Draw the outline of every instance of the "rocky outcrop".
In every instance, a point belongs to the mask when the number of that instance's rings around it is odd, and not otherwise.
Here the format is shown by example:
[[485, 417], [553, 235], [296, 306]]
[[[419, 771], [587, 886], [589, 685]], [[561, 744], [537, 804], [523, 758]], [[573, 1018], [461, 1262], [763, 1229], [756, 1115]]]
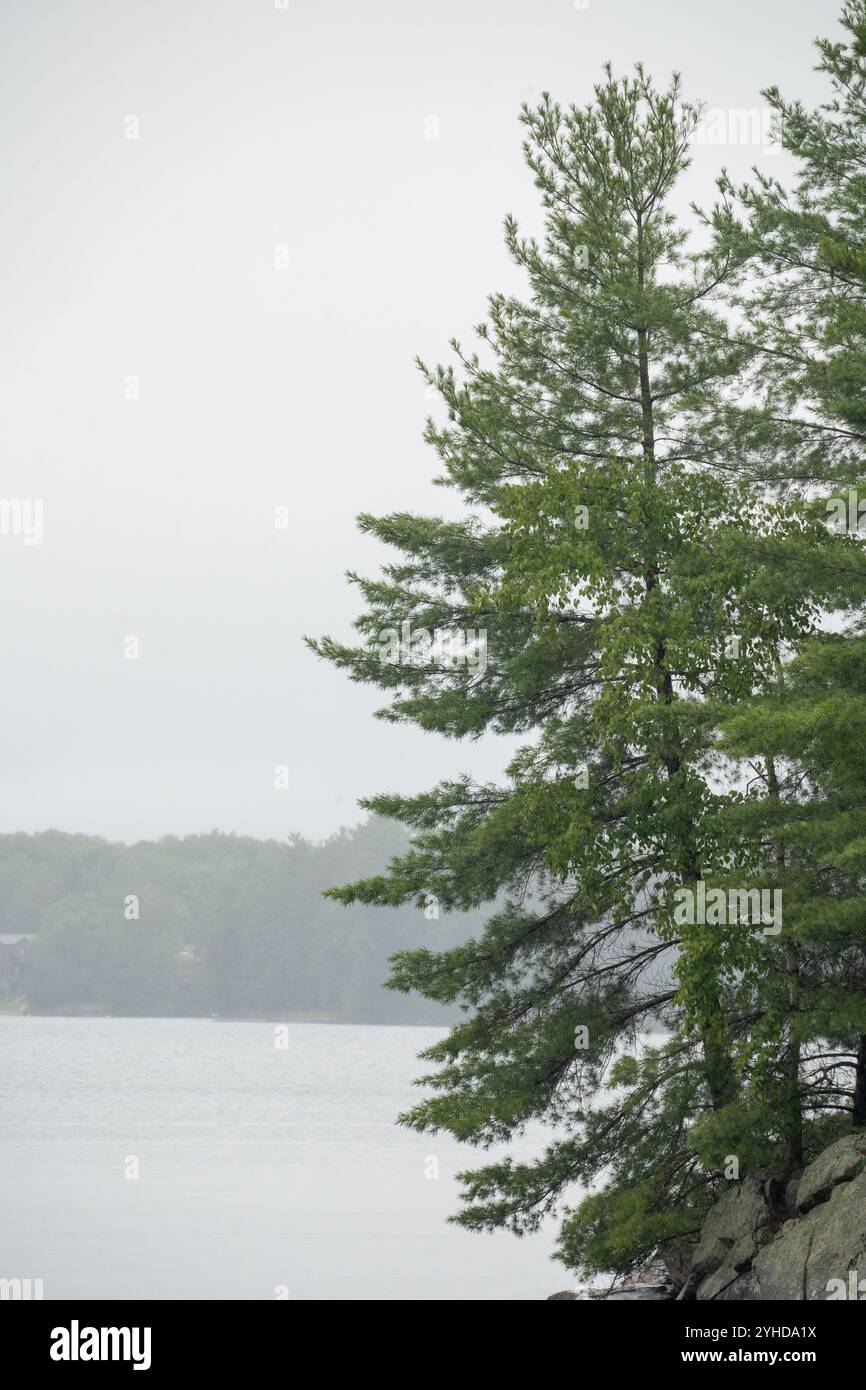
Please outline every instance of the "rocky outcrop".
[[676, 1287], [663, 1260], [656, 1260], [639, 1271], [620, 1280], [609, 1288], [586, 1288], [577, 1292], [563, 1291], [549, 1296], [548, 1301], [567, 1299], [575, 1299], [583, 1301], [648, 1301], [671, 1300], [676, 1296]]
[[856, 1296], [859, 1277], [864, 1279], [863, 1294], [866, 1298], [866, 1133], [847, 1135], [828, 1148], [780, 1193], [775, 1183], [750, 1177], [734, 1185], [712, 1208], [705, 1221], [693, 1263], [694, 1296], [699, 1300], [784, 1300], [809, 1301]]
[[550, 1298], [613, 1301], [696, 1299], [700, 1301], [818, 1301], [855, 1298], [866, 1301], [866, 1132], [860, 1131], [840, 1138], [783, 1187], [775, 1180], [750, 1177], [732, 1184], [710, 1210], [699, 1236], [672, 1241], [648, 1267], [609, 1288], [557, 1293]]
[[716, 1203], [707, 1216], [693, 1260], [693, 1273], [699, 1289], [697, 1296], [701, 1298], [715, 1298], [741, 1274], [749, 1270], [760, 1248], [770, 1239], [772, 1212], [764, 1182], [754, 1178], [748, 1178], [739, 1183]]

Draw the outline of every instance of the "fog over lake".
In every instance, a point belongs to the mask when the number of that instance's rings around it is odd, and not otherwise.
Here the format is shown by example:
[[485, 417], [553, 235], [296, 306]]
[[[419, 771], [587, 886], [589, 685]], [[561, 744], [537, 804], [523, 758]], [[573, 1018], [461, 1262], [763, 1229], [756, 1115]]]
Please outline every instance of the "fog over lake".
[[[0, 1136], [2, 1267], [6, 1277], [43, 1279], [45, 1298], [238, 1299], [290, 1299], [540, 1299], [573, 1281], [552, 1259], [553, 1231], [520, 1240], [507, 1234], [477, 1235], [445, 1223], [458, 1204], [454, 1172], [482, 1161], [484, 1156], [445, 1137], [414, 1134], [394, 1124], [397, 1113], [416, 1099], [417, 1052], [443, 1034], [434, 1028], [289, 1024], [286, 1048], [272, 1023], [189, 1020], [0, 1017]], [[540, 1135], [508, 1147], [525, 1157], [543, 1142]]]

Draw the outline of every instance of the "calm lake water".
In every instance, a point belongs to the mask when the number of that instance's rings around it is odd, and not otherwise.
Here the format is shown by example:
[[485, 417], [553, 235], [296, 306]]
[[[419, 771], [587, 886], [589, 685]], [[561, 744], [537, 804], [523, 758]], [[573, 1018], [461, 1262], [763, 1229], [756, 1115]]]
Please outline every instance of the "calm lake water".
[[[505, 1233], [477, 1235], [446, 1225], [445, 1217], [457, 1208], [455, 1172], [487, 1157], [442, 1137], [416, 1135], [395, 1125], [395, 1115], [418, 1098], [416, 1052], [442, 1034], [429, 1028], [289, 1024], [287, 1049], [276, 1048], [274, 1024], [200, 1020], [0, 1018], [0, 1277], [44, 1279], [45, 1298], [272, 1299], [279, 1285], [294, 1299], [541, 1299], [575, 1280], [552, 1259], [553, 1229], [522, 1240]], [[542, 1134], [509, 1148], [523, 1158], [543, 1145]]]

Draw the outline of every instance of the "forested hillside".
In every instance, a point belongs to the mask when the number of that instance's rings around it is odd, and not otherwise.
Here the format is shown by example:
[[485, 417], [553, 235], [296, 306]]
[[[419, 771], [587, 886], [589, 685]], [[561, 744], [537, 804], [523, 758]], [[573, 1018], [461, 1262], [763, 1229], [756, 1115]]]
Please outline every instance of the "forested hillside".
[[283, 843], [216, 833], [127, 845], [57, 831], [0, 836], [0, 934], [36, 933], [23, 950], [22, 985], [27, 1008], [35, 1012], [159, 1015], [298, 1016], [362, 1022], [433, 1022], [447, 1017], [434, 1003], [383, 990], [389, 954], [418, 943], [421, 926], [442, 930], [443, 944], [465, 938], [470, 929], [467, 918], [445, 916], [431, 923], [417, 908], [344, 910], [322, 898], [322, 889], [344, 877], [379, 872], [407, 843], [402, 829], [377, 819], [314, 845], [296, 836]]

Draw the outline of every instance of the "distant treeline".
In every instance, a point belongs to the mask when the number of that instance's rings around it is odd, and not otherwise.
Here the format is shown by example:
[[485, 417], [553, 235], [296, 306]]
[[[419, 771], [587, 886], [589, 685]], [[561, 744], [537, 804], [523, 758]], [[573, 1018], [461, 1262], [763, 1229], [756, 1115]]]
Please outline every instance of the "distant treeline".
[[380, 872], [407, 845], [403, 830], [392, 823], [375, 819], [315, 845], [295, 836], [282, 843], [214, 833], [126, 845], [58, 831], [0, 836], [0, 934], [35, 933], [37, 939], [22, 945], [17, 987], [32, 1012], [163, 1016], [308, 1017], [350, 1022], [443, 1022], [448, 1015], [427, 1000], [383, 990], [390, 953], [426, 942], [443, 946], [471, 935], [469, 918], [445, 915], [432, 922], [414, 908], [342, 907], [321, 897], [322, 889]]

